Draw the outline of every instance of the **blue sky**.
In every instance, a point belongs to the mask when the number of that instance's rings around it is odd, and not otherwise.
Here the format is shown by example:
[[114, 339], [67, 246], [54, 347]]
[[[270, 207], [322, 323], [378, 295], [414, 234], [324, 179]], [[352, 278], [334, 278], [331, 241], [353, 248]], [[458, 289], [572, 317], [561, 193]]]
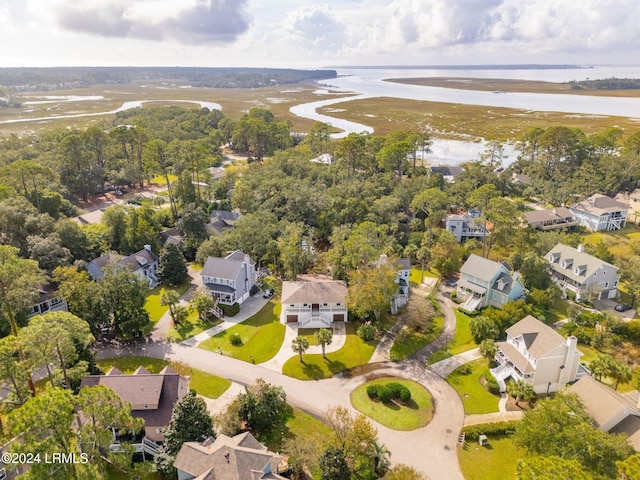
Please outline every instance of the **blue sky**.
[[631, 64], [640, 62], [640, 36], [636, 34], [640, 19], [640, 2], [632, 0], [335, 0], [319, 3], [297, 0], [0, 0], [0, 66], [115, 65], [247, 66], [312, 67], [348, 65], [551, 63]]

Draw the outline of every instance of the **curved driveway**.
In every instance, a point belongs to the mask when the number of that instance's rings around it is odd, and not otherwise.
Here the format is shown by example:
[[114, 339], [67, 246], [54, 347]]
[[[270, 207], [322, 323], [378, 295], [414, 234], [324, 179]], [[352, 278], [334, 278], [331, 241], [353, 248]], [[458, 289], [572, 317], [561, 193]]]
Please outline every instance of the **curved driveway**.
[[[424, 367], [423, 359], [433, 347], [429, 346], [413, 358], [399, 363], [384, 362], [366, 365], [328, 379], [316, 381], [303, 381], [294, 379], [269, 369], [197, 348], [163, 342], [151, 342], [125, 347], [108, 346], [100, 349], [99, 358], [106, 358], [123, 355], [140, 355], [182, 362], [196, 368], [228, 379], [247, 386], [262, 377], [266, 382], [283, 387], [290, 403], [318, 417], [322, 417], [329, 407], [340, 405], [346, 407], [352, 412], [357, 413], [351, 405], [349, 395], [354, 388], [370, 379], [387, 375], [393, 375], [415, 380], [428, 388], [433, 397], [435, 410], [433, 420], [425, 427], [407, 432], [396, 431], [373, 422], [377, 429], [380, 440], [391, 450], [393, 463], [405, 463], [425, 472], [432, 479], [446, 478], [453, 480], [464, 480], [458, 466], [456, 446], [458, 435], [464, 421], [463, 406], [456, 392], [440, 376]], [[439, 291], [438, 298], [445, 314], [445, 332], [435, 343], [439, 344], [452, 333], [450, 321], [455, 319], [448, 303]]]

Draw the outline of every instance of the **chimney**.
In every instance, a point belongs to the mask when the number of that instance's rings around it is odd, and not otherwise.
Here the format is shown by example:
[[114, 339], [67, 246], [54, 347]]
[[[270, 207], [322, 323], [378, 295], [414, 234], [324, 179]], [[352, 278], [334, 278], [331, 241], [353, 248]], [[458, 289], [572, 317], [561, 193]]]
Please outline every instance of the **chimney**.
[[146, 244], [144, 245], [144, 249], [150, 252], [152, 251], [151, 246], [152, 245]]
[[577, 248], [577, 251], [581, 253], [585, 252], [584, 251], [584, 247], [583, 244], [579, 244]]
[[567, 383], [571, 380], [571, 376], [575, 374], [574, 367], [578, 368], [575, 361], [575, 356], [577, 345], [577, 338], [573, 335], [568, 337], [566, 341], [567, 349], [564, 365], [564, 367], [561, 371], [559, 377], [560, 389]]

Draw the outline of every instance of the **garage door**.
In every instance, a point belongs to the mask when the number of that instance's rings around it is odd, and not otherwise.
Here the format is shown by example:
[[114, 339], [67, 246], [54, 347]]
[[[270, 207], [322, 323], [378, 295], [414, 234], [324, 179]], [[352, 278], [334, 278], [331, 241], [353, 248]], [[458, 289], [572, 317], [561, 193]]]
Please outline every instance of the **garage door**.
[[344, 314], [334, 314], [333, 317], [333, 321], [336, 322], [344, 322]]
[[286, 317], [287, 323], [294, 323], [298, 322], [298, 315], [287, 315]]

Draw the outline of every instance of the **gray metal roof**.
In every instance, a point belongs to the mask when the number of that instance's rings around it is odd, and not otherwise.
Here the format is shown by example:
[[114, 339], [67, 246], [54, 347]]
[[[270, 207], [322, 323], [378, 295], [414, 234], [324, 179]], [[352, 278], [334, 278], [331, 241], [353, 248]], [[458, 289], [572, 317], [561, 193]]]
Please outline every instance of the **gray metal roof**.
[[344, 281], [330, 280], [325, 280], [321, 281], [284, 281], [282, 285], [282, 304], [323, 303], [341, 303], [346, 304], [347, 294], [347, 287]]

